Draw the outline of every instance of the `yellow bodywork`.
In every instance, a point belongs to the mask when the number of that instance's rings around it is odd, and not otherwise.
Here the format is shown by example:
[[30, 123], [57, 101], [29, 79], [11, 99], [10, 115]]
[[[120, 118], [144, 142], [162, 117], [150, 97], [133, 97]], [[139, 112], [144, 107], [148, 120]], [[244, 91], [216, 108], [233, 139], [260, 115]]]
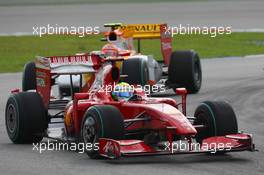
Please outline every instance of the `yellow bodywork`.
[[118, 28], [123, 32], [123, 36], [126, 38], [132, 37], [136, 39], [150, 39], [159, 38], [161, 37], [160, 28], [162, 24], [129, 24], [127, 25], [123, 25]]

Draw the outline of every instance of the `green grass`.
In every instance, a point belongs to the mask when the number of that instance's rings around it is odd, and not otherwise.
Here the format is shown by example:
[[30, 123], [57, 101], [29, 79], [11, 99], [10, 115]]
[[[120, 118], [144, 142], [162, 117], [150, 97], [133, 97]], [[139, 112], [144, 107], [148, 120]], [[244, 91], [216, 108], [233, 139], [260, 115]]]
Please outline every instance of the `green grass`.
[[[88, 52], [94, 50], [99, 50], [105, 43], [100, 41], [101, 35], [91, 35], [81, 38], [77, 36], [45, 36], [41, 37], [35, 36], [0, 36], [0, 72], [17, 72], [22, 70], [25, 63], [30, 60], [34, 60], [36, 55], [46, 56], [59, 55], [71, 55], [80, 52]], [[178, 35], [173, 37], [173, 50], [186, 50], [192, 49], [197, 51], [201, 58], [221, 57], [232, 56], [241, 56], [253, 54], [264, 54], [264, 33], [233, 33], [230, 35], [221, 35], [214, 38], [206, 35]], [[161, 58], [160, 51], [160, 42], [157, 40], [146, 40], [142, 42], [142, 54], [151, 54], [155, 56], [155, 58]]]

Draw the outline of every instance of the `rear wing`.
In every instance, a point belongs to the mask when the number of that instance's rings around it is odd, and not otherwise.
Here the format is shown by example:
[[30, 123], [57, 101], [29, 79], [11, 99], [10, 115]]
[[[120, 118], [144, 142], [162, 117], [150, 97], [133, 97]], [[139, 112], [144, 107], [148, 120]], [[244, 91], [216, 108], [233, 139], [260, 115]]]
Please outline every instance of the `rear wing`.
[[131, 36], [136, 39], [157, 39], [161, 38], [161, 27], [167, 27], [167, 24], [129, 24], [125, 25], [122, 25], [118, 28], [121, 29], [124, 34], [124, 36]]
[[[48, 107], [50, 101], [50, 97], [51, 87], [54, 83], [54, 79], [61, 75], [70, 75], [70, 83], [72, 92], [73, 92], [73, 88], [72, 75], [80, 75], [80, 77], [84, 74], [91, 78], [85, 83], [92, 85], [94, 79], [94, 73], [98, 72], [99, 70], [105, 62], [110, 62], [112, 63], [118, 61], [123, 61], [125, 57], [101, 57], [98, 52], [95, 51], [90, 54], [75, 55], [65, 56], [59, 56], [45, 57], [37, 56], [35, 62], [36, 68], [35, 73], [36, 71], [36, 87], [37, 91], [42, 97], [45, 106]], [[82, 88], [82, 78], [80, 78], [80, 89]], [[73, 95], [72, 98], [73, 100]]]
[[138, 52], [140, 52], [140, 40], [143, 39], [160, 39], [160, 44], [161, 42], [160, 48], [161, 46], [161, 51], [165, 65], [168, 65], [170, 60], [170, 57], [172, 53], [172, 38], [170, 32], [168, 32], [168, 28], [167, 24], [130, 24], [126, 25], [122, 25], [117, 28], [121, 29], [123, 32], [123, 36], [129, 38], [127, 37], [131, 37], [138, 40]]
[[[75, 74], [86, 73], [95, 72], [94, 67], [94, 66], [98, 64], [98, 59], [92, 59], [92, 56], [90, 55], [73, 55], [71, 56], [62, 56], [42, 57], [37, 57], [36, 62], [37, 68], [38, 66], [43, 67], [47, 68], [45, 69], [50, 69], [50, 72], [53, 74], [61, 75], [62, 74]], [[45, 63], [47, 64], [42, 64]]]
[[[90, 73], [94, 73], [100, 66], [100, 59], [98, 59], [99, 55], [90, 55], [86, 54], [84, 55], [59, 56], [45, 57], [37, 56], [35, 61], [36, 69], [36, 87], [37, 91], [41, 94], [43, 101], [46, 107], [48, 107], [50, 99], [50, 95], [51, 87], [53, 83], [54, 79], [54, 77], [65, 74], [72, 76], [73, 75], [78, 75]], [[72, 77], [71, 79], [71, 85], [72, 83]]]

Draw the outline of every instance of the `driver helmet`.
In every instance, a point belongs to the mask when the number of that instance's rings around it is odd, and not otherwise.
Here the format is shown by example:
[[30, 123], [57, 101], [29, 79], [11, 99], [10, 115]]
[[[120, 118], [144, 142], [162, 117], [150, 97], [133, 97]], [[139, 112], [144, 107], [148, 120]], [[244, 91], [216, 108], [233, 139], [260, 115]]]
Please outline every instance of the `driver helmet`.
[[133, 88], [127, 83], [125, 82], [121, 82], [114, 86], [114, 90], [112, 92], [112, 96], [114, 100], [118, 100], [122, 99], [127, 100], [133, 96], [134, 92]]

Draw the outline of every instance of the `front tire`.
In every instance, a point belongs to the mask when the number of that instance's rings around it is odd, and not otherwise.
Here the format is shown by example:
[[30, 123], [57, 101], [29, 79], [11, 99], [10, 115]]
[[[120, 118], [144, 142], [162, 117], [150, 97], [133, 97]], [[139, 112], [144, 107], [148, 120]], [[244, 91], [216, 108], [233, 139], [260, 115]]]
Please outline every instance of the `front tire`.
[[20, 92], [22, 93], [12, 94], [9, 98], [6, 105], [5, 117], [6, 125], [7, 132], [10, 139], [13, 143], [19, 144], [40, 142], [42, 140], [44, 133], [47, 128], [47, 113], [41, 98], [39, 94], [34, 92]]
[[201, 124], [206, 126], [206, 129], [199, 131], [196, 137], [197, 142], [202, 143], [203, 140], [209, 137], [216, 136], [222, 136], [230, 134], [234, 134], [238, 133], [238, 129], [236, 116], [232, 108], [228, 103], [221, 101], [205, 101], [197, 108], [194, 115], [195, 117], [194, 125], [199, 125]]
[[200, 90], [202, 82], [202, 74], [200, 61], [199, 57], [197, 53], [193, 51], [176, 51], [172, 53], [168, 69], [168, 83], [170, 84], [174, 91], [175, 91], [176, 87], [184, 87], [187, 89], [188, 93], [196, 93]]
[[[88, 144], [93, 144], [93, 146], [99, 141], [99, 138], [108, 138], [115, 139], [119, 140], [124, 138], [124, 126], [123, 117], [119, 110], [115, 107], [110, 105], [96, 105], [89, 108], [84, 115], [82, 122], [81, 131], [81, 143], [82, 141], [85, 145]], [[99, 150], [95, 150], [94, 146], [93, 149], [87, 150], [86, 151], [89, 157], [93, 159], [99, 158], [100, 157]]]

